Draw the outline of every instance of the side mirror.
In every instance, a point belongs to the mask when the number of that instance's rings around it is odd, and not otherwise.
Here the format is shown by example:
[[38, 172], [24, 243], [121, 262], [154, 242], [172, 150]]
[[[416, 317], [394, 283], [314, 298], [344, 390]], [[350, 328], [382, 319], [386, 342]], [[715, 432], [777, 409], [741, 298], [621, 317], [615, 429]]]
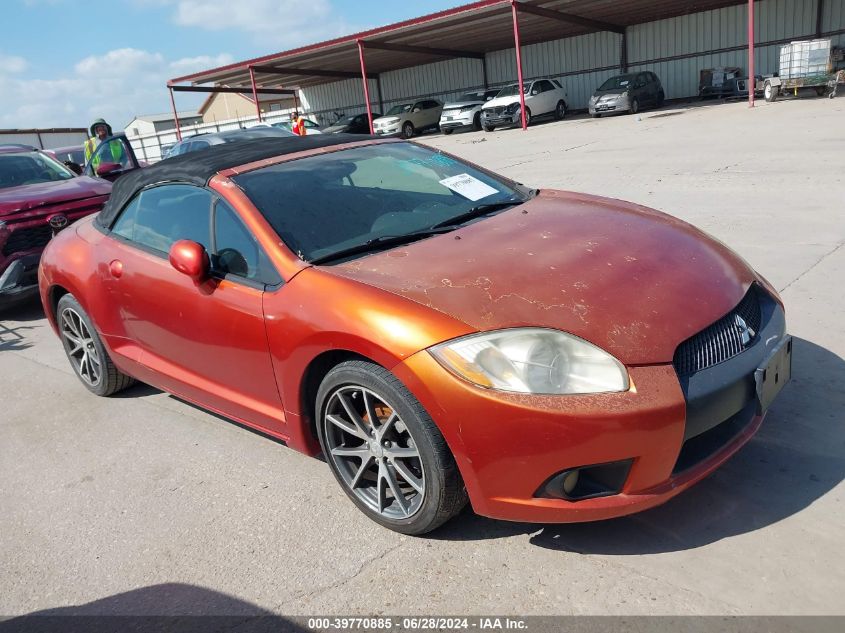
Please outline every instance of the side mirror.
[[64, 165], [73, 172], [78, 175], [82, 175], [83, 167], [79, 164], [73, 161], [68, 160], [63, 162]]
[[169, 260], [172, 266], [178, 271], [188, 276], [196, 283], [200, 283], [208, 277], [210, 266], [210, 261], [207, 253], [203, 246], [195, 242], [188, 240], [179, 240], [172, 245], [169, 254]]
[[108, 162], [103, 162], [98, 166], [96, 170], [96, 174], [101, 177], [105, 177], [109, 175], [112, 175], [119, 171], [123, 169], [122, 165], [118, 163]]

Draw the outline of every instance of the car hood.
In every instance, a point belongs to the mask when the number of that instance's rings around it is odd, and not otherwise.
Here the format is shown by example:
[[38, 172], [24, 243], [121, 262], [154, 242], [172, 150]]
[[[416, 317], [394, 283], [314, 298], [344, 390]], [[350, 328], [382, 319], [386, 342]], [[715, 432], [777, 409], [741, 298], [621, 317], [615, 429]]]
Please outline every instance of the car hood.
[[110, 182], [85, 176], [80, 176], [68, 180], [27, 185], [0, 189], [0, 217], [7, 216], [18, 212], [30, 210], [97, 196], [110, 195], [112, 186]]
[[333, 125], [323, 129], [322, 132], [330, 134], [333, 133], [341, 133], [346, 131], [351, 127], [348, 125]]
[[[519, 94], [510, 96], [502, 97], [498, 97], [488, 101], [483, 105], [483, 108], [491, 108], [503, 106], [507, 106], [515, 103], [519, 103], [520, 99]], [[527, 93], [524, 97], [528, 98]]]
[[[388, 116], [384, 116], [380, 117], [374, 119], [374, 125], [376, 122], [387, 123], [394, 122], [400, 119], [400, 115], [392, 115]], [[406, 116], [411, 113], [405, 113], [401, 116]]]
[[597, 90], [593, 93], [592, 97], [611, 96], [620, 96], [628, 91], [628, 88], [615, 88], [617, 89], [603, 90]]
[[333, 273], [394, 293], [460, 320], [479, 331], [526, 326], [547, 327], [569, 332], [600, 346], [628, 365], [671, 363], [677, 345], [726, 314], [737, 305], [756, 276], [749, 266], [726, 246], [688, 224], [652, 209], [621, 201], [559, 191], [544, 191], [527, 203], [451, 232], [331, 267]]
[[455, 109], [466, 107], [473, 107], [483, 105], [489, 102], [479, 101], [463, 101], [461, 102], [452, 102], [446, 103], [443, 107], [444, 110]]

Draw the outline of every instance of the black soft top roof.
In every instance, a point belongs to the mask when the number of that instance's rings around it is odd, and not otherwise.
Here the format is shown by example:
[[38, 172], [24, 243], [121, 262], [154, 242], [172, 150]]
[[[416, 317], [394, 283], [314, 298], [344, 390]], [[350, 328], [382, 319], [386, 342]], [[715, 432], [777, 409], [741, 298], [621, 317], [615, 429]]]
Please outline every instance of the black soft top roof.
[[204, 187], [212, 177], [221, 171], [253, 162], [292, 153], [370, 139], [374, 137], [349, 134], [317, 134], [303, 137], [279, 137], [252, 139], [217, 145], [195, 152], [191, 152], [167, 159], [149, 167], [137, 169], [121, 177], [116, 181], [109, 200], [95, 221], [101, 226], [109, 228], [120, 210], [140, 191], [148, 186], [168, 182], [193, 184]]

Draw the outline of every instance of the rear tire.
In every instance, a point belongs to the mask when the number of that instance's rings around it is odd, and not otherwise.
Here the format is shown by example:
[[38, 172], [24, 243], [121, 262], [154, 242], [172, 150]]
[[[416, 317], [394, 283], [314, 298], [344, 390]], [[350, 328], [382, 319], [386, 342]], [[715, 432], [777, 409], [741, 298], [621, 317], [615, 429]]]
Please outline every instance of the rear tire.
[[664, 105], [665, 101], [665, 94], [662, 90], [658, 93], [657, 102], [657, 108], [661, 108]]
[[108, 354], [89, 316], [72, 294], [65, 294], [59, 300], [56, 311], [56, 319], [65, 353], [78, 378], [87, 389], [98, 396], [108, 396], [123, 390], [134, 383], [135, 379], [121, 372], [114, 364]]
[[556, 104], [555, 115], [555, 120], [563, 120], [566, 115], [566, 104], [562, 99]]
[[441, 433], [421, 404], [391, 372], [376, 364], [358, 360], [343, 362], [329, 371], [319, 388], [316, 400], [317, 428], [321, 447], [332, 472], [345, 493], [362, 512], [382, 526], [404, 534], [419, 535], [435, 529], [460, 512], [467, 501], [467, 494], [455, 461]]
[[414, 125], [410, 122], [406, 122], [402, 128], [402, 137], [406, 139], [412, 138], [415, 133]]

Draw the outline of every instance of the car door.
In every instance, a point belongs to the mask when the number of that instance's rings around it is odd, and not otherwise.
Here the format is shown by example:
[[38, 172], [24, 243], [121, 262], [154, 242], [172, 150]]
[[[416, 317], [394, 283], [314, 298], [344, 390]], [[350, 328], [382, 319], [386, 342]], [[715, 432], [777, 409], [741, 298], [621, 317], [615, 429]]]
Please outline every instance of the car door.
[[542, 80], [539, 82], [541, 85], [542, 91], [541, 95], [543, 104], [543, 113], [548, 113], [554, 111], [556, 107], [558, 98], [553, 85], [550, 80]]
[[124, 174], [140, 167], [133, 149], [127, 138], [123, 135], [116, 135], [102, 141], [83, 170], [84, 175], [101, 178], [112, 181]]
[[[209, 190], [186, 184], [167, 184], [142, 190], [121, 212], [99, 250], [107, 316], [100, 326], [111, 348], [137, 362], [150, 375], [139, 378], [231, 417], [256, 424], [274, 433], [284, 430], [281, 403], [269, 353], [262, 308], [265, 285], [282, 283], [280, 278], [230, 205]], [[172, 267], [167, 256], [173, 243], [184, 238], [205, 245], [213, 268], [209, 279], [199, 284]]]
[[438, 126], [442, 113], [443, 106], [439, 101], [433, 100], [428, 100], [426, 103], [426, 111], [428, 114], [426, 122], [426, 126], [430, 127], [434, 127]]

